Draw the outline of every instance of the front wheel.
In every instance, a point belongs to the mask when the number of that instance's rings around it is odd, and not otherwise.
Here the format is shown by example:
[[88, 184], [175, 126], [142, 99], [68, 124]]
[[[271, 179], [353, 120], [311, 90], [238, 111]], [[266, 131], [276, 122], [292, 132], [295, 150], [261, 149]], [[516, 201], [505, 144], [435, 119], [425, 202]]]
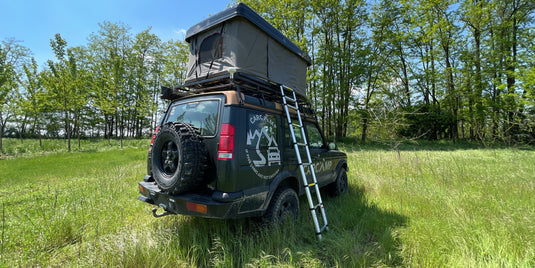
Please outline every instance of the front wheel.
[[299, 213], [299, 200], [297, 195], [295, 191], [291, 188], [279, 188], [275, 193], [271, 201], [270, 205], [263, 218], [266, 223], [275, 224], [282, 223], [286, 222], [290, 220], [296, 221], [298, 217]]
[[346, 169], [342, 168], [341, 169], [335, 181], [327, 186], [328, 192], [329, 195], [333, 197], [341, 195], [347, 192], [348, 186], [348, 181]]

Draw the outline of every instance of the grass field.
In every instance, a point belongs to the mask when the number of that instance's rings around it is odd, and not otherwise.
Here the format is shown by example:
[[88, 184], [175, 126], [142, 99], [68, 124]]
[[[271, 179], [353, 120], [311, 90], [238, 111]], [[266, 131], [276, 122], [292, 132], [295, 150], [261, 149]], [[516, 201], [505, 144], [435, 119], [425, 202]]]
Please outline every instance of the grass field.
[[152, 218], [149, 205], [137, 201], [137, 183], [145, 174], [147, 141], [127, 141], [123, 150], [115, 143], [108, 145], [107, 141], [85, 141], [81, 149], [71, 153], [64, 152], [61, 141], [51, 153], [41, 153], [36, 141], [25, 141], [26, 149], [13, 149], [20, 142], [6, 139], [4, 144], [17, 157], [5, 157], [0, 162], [0, 206], [1, 225], [0, 266], [135, 266], [152, 267], [239, 266], [358, 267], [363, 266], [484, 267], [535, 267], [535, 152], [533, 148], [516, 149], [512, 148], [480, 149], [476, 146], [440, 145], [421, 145], [401, 146], [398, 152], [376, 146], [340, 146], [349, 156], [349, 193], [339, 198], [323, 198], [331, 228], [321, 243], [316, 242], [305, 198], [301, 197], [301, 216], [296, 224], [273, 230], [265, 229], [253, 220], [218, 220], [179, 216]]

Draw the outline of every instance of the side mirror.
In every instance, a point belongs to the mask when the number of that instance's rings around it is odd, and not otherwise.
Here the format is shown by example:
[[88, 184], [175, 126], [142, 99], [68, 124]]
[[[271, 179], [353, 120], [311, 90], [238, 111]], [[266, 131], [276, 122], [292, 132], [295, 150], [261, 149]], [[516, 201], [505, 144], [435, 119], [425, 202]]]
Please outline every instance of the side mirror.
[[329, 150], [338, 150], [338, 148], [336, 144], [331, 142], [328, 146], [329, 146]]

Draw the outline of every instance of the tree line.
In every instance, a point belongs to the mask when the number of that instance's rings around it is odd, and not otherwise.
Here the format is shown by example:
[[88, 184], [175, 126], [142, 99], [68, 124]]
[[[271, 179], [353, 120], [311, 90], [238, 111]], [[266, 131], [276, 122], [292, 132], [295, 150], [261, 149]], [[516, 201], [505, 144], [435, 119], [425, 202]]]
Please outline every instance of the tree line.
[[[481, 141], [520, 142], [535, 142], [535, 37], [534, 18], [535, 2], [527, 0], [466, 0], [462, 1], [414, 0], [326, 0], [318, 1], [296, 0], [243, 0], [311, 56], [312, 64], [307, 71], [308, 95], [328, 138], [335, 139], [350, 136], [364, 142], [370, 139], [468, 139]], [[103, 22], [96, 33], [90, 34], [87, 45], [73, 47], [58, 33], [49, 41], [55, 57], [40, 67], [31, 56], [31, 51], [12, 38], [0, 42], [0, 151], [4, 135], [19, 137], [65, 137], [71, 149], [71, 140], [87, 137], [118, 138], [147, 136], [155, 128], [162, 104], [159, 98], [159, 87], [179, 84], [184, 80], [189, 49], [184, 41], [163, 41], [148, 29], [134, 35], [125, 24]]]
[[535, 142], [535, 37], [534, 18], [535, 2], [528, 0], [467, 0], [453, 1], [431, 0], [324, 0], [318, 1], [296, 0], [243, 0], [310, 54], [313, 62], [308, 73], [308, 90], [328, 137], [357, 136], [362, 142], [371, 137], [382, 139], [410, 139], [414, 138], [489, 141], [509, 142]]
[[35, 60], [31, 56], [31, 51], [13, 39], [8, 39], [0, 43], [0, 152], [2, 147], [2, 137], [6, 135], [23, 138], [28, 137], [39, 138], [46, 137], [57, 138], [62, 137], [66, 139], [70, 152], [72, 139], [77, 139], [80, 147], [80, 139], [86, 137], [101, 137], [122, 139], [128, 137], [140, 138], [149, 134], [155, 127], [162, 104], [159, 98], [160, 86], [180, 84], [185, 76], [188, 53], [187, 45], [182, 41], [163, 41], [148, 29], [134, 35], [128, 26], [121, 23], [102, 22], [99, 26], [99, 31], [89, 36], [87, 46], [68, 47], [68, 42], [58, 33], [50, 41], [50, 46], [55, 56], [40, 68]]

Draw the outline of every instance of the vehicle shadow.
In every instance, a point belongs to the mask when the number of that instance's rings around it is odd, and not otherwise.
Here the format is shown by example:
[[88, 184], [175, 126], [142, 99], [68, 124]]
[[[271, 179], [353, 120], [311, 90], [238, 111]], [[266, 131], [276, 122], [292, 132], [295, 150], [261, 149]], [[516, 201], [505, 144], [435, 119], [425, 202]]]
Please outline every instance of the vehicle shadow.
[[324, 193], [324, 203], [329, 223], [329, 231], [324, 233], [321, 243], [316, 238], [312, 218], [305, 195], [300, 198], [300, 215], [298, 221], [280, 226], [270, 227], [255, 219], [219, 220], [175, 215], [166, 217], [160, 221], [155, 221], [154, 227], [169, 233], [167, 244], [174, 248], [182, 261], [199, 266], [235, 266], [240, 267], [248, 265], [255, 266], [287, 265], [298, 266], [359, 266], [380, 265], [397, 266], [402, 264], [400, 253], [401, 240], [395, 234], [395, 228], [405, 225], [405, 217], [394, 212], [383, 210], [367, 200], [364, 188], [354, 185], [350, 185], [348, 192], [339, 197], [329, 197]]

